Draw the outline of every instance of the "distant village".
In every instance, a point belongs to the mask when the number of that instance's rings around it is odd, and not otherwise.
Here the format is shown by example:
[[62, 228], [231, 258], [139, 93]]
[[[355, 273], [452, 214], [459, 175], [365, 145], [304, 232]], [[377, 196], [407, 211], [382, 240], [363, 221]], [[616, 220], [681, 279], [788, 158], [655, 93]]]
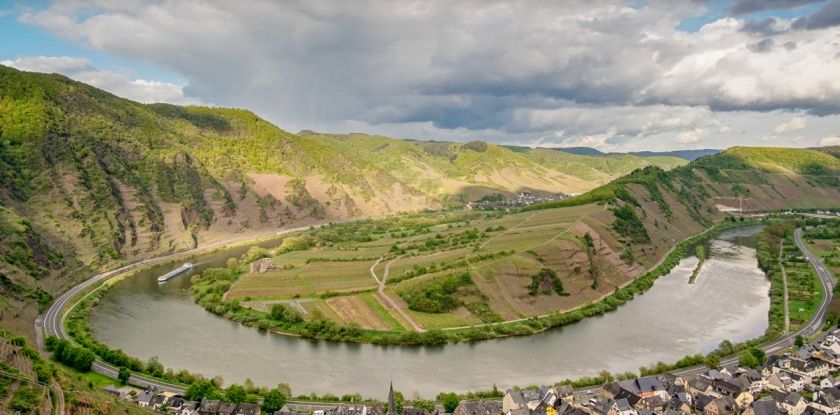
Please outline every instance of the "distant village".
[[538, 203], [561, 200], [576, 196], [579, 194], [545, 194], [525, 192], [519, 192], [513, 197], [507, 197], [499, 193], [483, 197], [476, 201], [471, 201], [466, 204], [466, 208], [474, 210], [501, 210], [505, 211], [514, 208], [523, 207]]
[[[840, 415], [840, 337], [840, 330], [834, 330], [816, 343], [785, 354], [769, 356], [763, 366], [755, 369], [736, 366], [681, 371], [690, 375], [668, 373], [608, 383], [602, 386], [575, 390], [569, 384], [535, 389], [509, 389], [503, 398], [461, 401], [451, 415], [683, 415], [692, 414], [715, 415]], [[144, 408], [172, 415], [261, 415], [260, 405], [251, 403], [232, 404], [216, 400], [190, 401], [171, 393], [157, 393], [153, 390], [139, 390], [128, 386], [120, 388], [110, 386], [105, 389], [121, 399], [131, 401]], [[449, 415], [439, 402], [432, 411], [407, 404], [400, 410], [396, 409], [392, 387], [387, 404], [320, 403], [290, 402], [271, 415]]]

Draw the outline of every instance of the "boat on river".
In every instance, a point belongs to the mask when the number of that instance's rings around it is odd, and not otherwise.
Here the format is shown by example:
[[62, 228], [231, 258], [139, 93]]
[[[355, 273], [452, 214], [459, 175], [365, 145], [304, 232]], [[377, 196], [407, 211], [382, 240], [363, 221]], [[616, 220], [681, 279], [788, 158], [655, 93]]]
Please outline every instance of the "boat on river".
[[192, 269], [194, 264], [187, 262], [178, 268], [158, 277], [157, 282], [162, 283], [167, 281], [175, 277]]

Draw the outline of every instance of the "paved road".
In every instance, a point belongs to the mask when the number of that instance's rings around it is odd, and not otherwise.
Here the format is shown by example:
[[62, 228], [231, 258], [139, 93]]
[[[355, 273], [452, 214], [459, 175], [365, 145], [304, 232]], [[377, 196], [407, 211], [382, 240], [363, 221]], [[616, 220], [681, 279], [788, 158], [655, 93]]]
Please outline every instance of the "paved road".
[[[164, 256], [135, 262], [117, 269], [96, 275], [67, 291], [55, 300], [48, 310], [36, 319], [35, 326], [39, 347], [43, 347], [43, 334], [60, 338], [70, 339], [65, 331], [63, 321], [69, 311], [68, 306], [73, 306], [82, 299], [76, 297], [80, 293], [93, 286], [116, 276], [135, 269], [167, 262], [184, 258], [204, 252], [223, 245], [251, 240], [259, 237], [276, 236], [307, 229], [308, 226], [288, 229], [264, 234], [250, 235], [216, 242], [204, 245], [194, 249]], [[137, 374], [133, 372], [129, 380], [131, 384], [142, 387], [154, 387], [161, 391], [183, 394], [186, 390], [181, 386], [172, 384]], [[93, 364], [92, 370], [103, 375], [116, 379], [119, 371], [117, 367], [97, 359]]]

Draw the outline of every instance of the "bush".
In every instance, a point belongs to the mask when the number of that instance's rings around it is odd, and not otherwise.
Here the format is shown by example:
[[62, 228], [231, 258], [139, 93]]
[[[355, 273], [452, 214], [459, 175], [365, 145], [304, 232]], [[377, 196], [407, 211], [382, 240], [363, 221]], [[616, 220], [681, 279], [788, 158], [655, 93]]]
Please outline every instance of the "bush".
[[53, 356], [56, 360], [65, 364], [81, 372], [86, 372], [90, 370], [96, 358], [94, 353], [84, 348], [75, 346], [65, 339], [58, 339], [52, 336], [47, 339], [46, 343], [48, 350], [53, 351]]
[[463, 304], [454, 294], [459, 288], [473, 284], [472, 280], [468, 272], [457, 275], [452, 275], [427, 282], [423, 284], [400, 293], [400, 295], [408, 304], [411, 310], [430, 313], [443, 313], [448, 312]]
[[270, 312], [271, 318], [278, 321], [287, 323], [292, 324], [302, 321], [302, 319], [298, 312], [287, 305], [280, 303], [272, 305]]
[[567, 296], [570, 294], [565, 291], [562, 282], [553, 269], [547, 268], [542, 268], [539, 272], [532, 277], [532, 282], [528, 286], [529, 295], [534, 296], [541, 294], [549, 294], [552, 290], [560, 296]]

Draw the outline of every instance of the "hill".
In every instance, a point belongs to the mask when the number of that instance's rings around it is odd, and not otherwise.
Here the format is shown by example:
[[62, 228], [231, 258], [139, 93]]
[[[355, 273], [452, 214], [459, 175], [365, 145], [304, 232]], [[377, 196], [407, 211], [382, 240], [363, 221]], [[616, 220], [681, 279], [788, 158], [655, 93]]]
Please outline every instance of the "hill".
[[579, 194], [642, 166], [657, 165], [670, 168], [684, 163], [677, 158], [648, 158], [624, 155], [597, 158], [558, 154], [544, 150], [520, 152], [479, 141], [464, 143], [414, 141], [356, 134], [289, 133], [245, 110], [136, 103], [59, 75], [28, 73], [0, 66], [0, 213], [2, 260], [3, 319], [26, 326], [49, 297], [97, 270], [108, 269], [122, 263], [189, 248], [205, 243], [273, 231], [280, 228], [360, 217], [378, 217], [395, 213], [456, 206], [488, 194], [530, 191]]
[[711, 149], [699, 149], [697, 150], [678, 150], [661, 152], [645, 151], [631, 152], [631, 154], [644, 157], [659, 156], [678, 157], [690, 161], [696, 160], [698, 158], [703, 156], [716, 154], [721, 152], [721, 150]]
[[[832, 207], [838, 203], [838, 160], [828, 152], [812, 150], [735, 148], [691, 162], [672, 157], [619, 154], [584, 156], [548, 149], [509, 148], [478, 141], [463, 143], [404, 140], [359, 134], [288, 133], [246, 110], [135, 103], [59, 75], [34, 74], [0, 67], [0, 283], [0, 320], [18, 332], [30, 332], [33, 319], [53, 296], [95, 272], [131, 261], [190, 248], [197, 244], [274, 232], [279, 228], [456, 206], [487, 194], [526, 191], [588, 193], [562, 202], [532, 207], [538, 209], [586, 204], [580, 211], [555, 210], [546, 215], [523, 214], [495, 227], [533, 226], [534, 235], [517, 232], [496, 240], [517, 254], [496, 262], [504, 268], [487, 268], [486, 275], [507, 275], [508, 283], [529, 277], [519, 260], [534, 265], [527, 248], [528, 238], [539, 238], [556, 230], [559, 251], [534, 251], [544, 261], [555, 261], [562, 281], [570, 263], [550, 252], [559, 252], [614, 279], [605, 279], [584, 299], [624, 282], [656, 263], [678, 241], [696, 234], [733, 209], [778, 209], [792, 207]], [[516, 305], [483, 316], [528, 316], [571, 302], [572, 298], [555, 300], [547, 296], [538, 299], [542, 306]], [[595, 240], [587, 249], [578, 242], [588, 231]], [[580, 290], [588, 284], [579, 276], [568, 286]]]
[[[675, 256], [668, 254], [727, 217], [733, 218], [742, 213], [791, 208], [840, 208], [840, 159], [818, 150], [736, 147], [669, 171], [653, 166], [644, 167], [589, 192], [570, 199], [531, 206], [515, 213], [460, 211], [421, 214], [333, 225], [311, 230], [283, 242], [277, 249], [260, 254], [283, 266], [260, 273], [220, 271], [204, 273], [192, 290], [197, 301], [209, 310], [246, 323], [312, 337], [390, 343], [477, 339], [514, 334], [528, 334], [551, 325], [562, 324], [614, 308], [654, 281], [651, 272], [664, 272], [679, 261], [680, 250]], [[300, 316], [268, 316], [277, 304], [300, 304]], [[411, 331], [448, 329], [445, 336], [433, 339], [412, 337]], [[527, 150], [528, 157], [569, 157], [565, 153], [542, 149]], [[489, 331], [466, 329], [477, 324], [508, 322]], [[260, 253], [255, 251], [242, 259], [243, 267]], [[770, 331], [779, 330], [777, 319], [772, 319]], [[369, 331], [352, 331], [347, 328], [358, 327]]]

